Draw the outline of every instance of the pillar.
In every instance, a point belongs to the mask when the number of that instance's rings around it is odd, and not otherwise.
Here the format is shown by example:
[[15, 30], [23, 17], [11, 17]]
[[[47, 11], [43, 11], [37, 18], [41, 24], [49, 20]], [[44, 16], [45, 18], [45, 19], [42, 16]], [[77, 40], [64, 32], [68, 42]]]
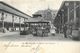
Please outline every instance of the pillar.
[[74, 22], [76, 22], [76, 2], [74, 2]]
[[14, 15], [12, 15], [12, 29], [14, 32]]
[[67, 8], [67, 22], [69, 22], [69, 10], [70, 12], [69, 6], [69, 2], [67, 3], [65, 3], [65, 5]]
[[4, 31], [4, 12], [2, 12], [1, 17], [2, 23], [3, 33]]
[[19, 31], [21, 31], [21, 17], [19, 17]]
[[70, 20], [70, 16], [69, 18], [70, 15], [69, 12], [70, 10], [68, 5], [68, 24]]
[[73, 10], [74, 14], [74, 28], [76, 28], [76, 2], [74, 0], [74, 12]]
[[24, 32], [26, 27], [25, 19], [24, 17]]

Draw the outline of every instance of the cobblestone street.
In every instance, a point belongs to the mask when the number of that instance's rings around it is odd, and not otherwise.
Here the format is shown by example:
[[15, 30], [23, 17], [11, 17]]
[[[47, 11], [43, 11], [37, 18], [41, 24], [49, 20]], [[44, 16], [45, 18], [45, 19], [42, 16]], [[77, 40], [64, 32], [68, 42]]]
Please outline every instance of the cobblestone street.
[[3, 41], [50, 41], [48, 40], [53, 41], [58, 41], [56, 40], [61, 41], [68, 41], [69, 40], [70, 41], [72, 39], [68, 38], [64, 38], [64, 35], [62, 34], [55, 34], [55, 36], [51, 35], [50, 35], [47, 37], [37, 37], [30, 34], [28, 35], [20, 35], [19, 32], [9, 32], [2, 34], [0, 32], [0, 40]]

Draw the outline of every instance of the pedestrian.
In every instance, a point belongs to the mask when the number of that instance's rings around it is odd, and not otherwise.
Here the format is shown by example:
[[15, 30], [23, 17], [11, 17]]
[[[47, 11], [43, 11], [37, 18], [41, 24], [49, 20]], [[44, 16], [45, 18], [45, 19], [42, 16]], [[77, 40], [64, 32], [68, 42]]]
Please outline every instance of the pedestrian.
[[72, 35], [72, 24], [70, 27], [70, 35]]
[[67, 38], [67, 32], [66, 34], [67, 30], [67, 26], [65, 24], [63, 28], [64, 37]]

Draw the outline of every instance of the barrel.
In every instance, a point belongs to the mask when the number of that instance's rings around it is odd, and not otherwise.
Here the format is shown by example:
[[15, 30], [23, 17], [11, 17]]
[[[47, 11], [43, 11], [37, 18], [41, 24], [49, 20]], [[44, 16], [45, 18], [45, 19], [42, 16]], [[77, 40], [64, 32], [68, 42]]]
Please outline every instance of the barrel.
[[72, 39], [75, 40], [80, 40], [80, 31], [78, 30], [73, 30], [72, 33]]

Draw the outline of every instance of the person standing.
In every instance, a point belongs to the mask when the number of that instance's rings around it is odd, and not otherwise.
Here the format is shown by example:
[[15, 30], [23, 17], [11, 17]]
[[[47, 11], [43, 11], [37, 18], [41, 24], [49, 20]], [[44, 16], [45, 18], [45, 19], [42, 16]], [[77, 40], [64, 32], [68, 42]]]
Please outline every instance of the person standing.
[[70, 27], [70, 35], [72, 35], [72, 24]]
[[66, 34], [67, 30], [67, 26], [65, 24], [63, 28], [64, 37], [67, 38], [67, 32]]

